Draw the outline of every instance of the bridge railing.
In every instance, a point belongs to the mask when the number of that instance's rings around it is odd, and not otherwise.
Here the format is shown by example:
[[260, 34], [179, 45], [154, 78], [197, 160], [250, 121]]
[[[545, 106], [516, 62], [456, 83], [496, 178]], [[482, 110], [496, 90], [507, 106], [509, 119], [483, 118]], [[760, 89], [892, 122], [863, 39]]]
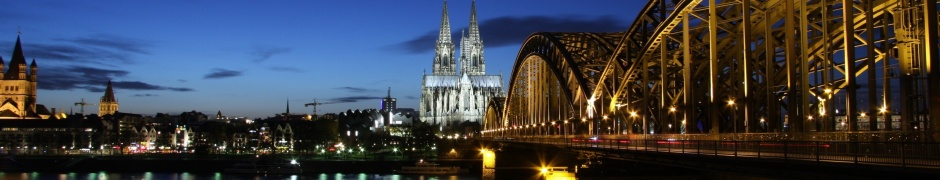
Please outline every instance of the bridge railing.
[[840, 142], [818, 141], [739, 141], [717, 140], [641, 140], [619, 139], [581, 138], [555, 138], [521, 137], [519, 138], [492, 138], [493, 141], [541, 144], [581, 150], [598, 151], [642, 151], [660, 153], [673, 153], [691, 155], [773, 159], [789, 161], [812, 161], [821, 162], [878, 164], [907, 167], [912, 166], [934, 168], [940, 169], [940, 143], [930, 142]]

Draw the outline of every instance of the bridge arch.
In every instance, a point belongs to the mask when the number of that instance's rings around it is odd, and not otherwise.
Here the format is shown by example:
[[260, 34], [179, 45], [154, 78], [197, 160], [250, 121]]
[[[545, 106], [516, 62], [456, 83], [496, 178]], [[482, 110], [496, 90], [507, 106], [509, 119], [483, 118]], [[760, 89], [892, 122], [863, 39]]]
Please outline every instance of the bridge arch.
[[586, 133], [589, 128], [588, 118], [593, 118], [599, 108], [592, 105], [590, 97], [608, 58], [623, 34], [615, 33], [561, 33], [539, 32], [529, 36], [522, 46], [515, 61], [504, 106], [501, 112], [494, 108], [487, 111], [487, 121], [500, 121], [498, 122], [485, 122], [484, 133], [494, 133], [510, 135], [547, 135], [580, 134]]

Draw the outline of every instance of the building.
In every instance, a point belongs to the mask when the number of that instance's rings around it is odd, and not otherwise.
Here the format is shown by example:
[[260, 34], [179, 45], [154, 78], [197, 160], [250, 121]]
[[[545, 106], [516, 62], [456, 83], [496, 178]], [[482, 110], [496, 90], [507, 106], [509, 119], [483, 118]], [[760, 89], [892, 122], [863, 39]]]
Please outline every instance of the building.
[[3, 100], [0, 104], [0, 119], [46, 119], [52, 115], [42, 106], [36, 104], [37, 100], [37, 73], [38, 67], [34, 58], [27, 70], [26, 59], [21, 44], [20, 38], [18, 35], [14, 48], [11, 59], [9, 63], [9, 70], [5, 67], [3, 58], [0, 55], [0, 72], [4, 72], [0, 85], [4, 89], [0, 95], [0, 100]]
[[383, 128], [387, 126], [391, 126], [411, 124], [417, 118], [416, 114], [417, 114], [413, 108], [397, 108], [397, 104], [396, 99], [391, 96], [391, 92], [389, 88], [387, 97], [382, 99], [382, 106], [378, 113], [380, 113], [381, 118], [376, 120], [373, 124], [374, 130]]
[[465, 122], [477, 123], [481, 122], [486, 109], [487, 102], [490, 98], [503, 96], [502, 75], [486, 75], [483, 51], [483, 44], [480, 34], [475, 11], [475, 0], [472, 4], [469, 29], [467, 34], [462, 33], [460, 48], [460, 68], [458, 72], [456, 67], [454, 42], [452, 42], [446, 0], [444, 6], [439, 36], [436, 45], [432, 74], [423, 74], [422, 91], [419, 107], [420, 120], [433, 124], [446, 125], [452, 125]]
[[397, 105], [396, 98], [392, 98], [391, 95], [391, 90], [389, 86], [387, 97], [382, 99], [382, 105], [381, 110], [388, 112], [395, 110]]
[[118, 111], [119, 106], [117, 100], [114, 96], [114, 94], [112, 86], [112, 82], [109, 80], [106, 88], [105, 93], [101, 98], [99, 104], [99, 116], [101, 116], [113, 114]]

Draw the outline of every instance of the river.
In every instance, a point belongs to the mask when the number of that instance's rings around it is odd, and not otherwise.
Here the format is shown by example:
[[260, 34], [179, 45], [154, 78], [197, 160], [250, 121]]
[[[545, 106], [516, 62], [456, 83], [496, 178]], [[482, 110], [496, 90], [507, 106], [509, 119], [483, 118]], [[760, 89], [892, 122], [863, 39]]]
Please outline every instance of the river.
[[166, 180], [270, 180], [283, 180], [308, 179], [331, 180], [372, 180], [376, 179], [387, 180], [463, 180], [473, 180], [480, 179], [480, 175], [473, 175], [469, 174], [457, 175], [424, 176], [420, 175], [380, 174], [354, 173], [326, 173], [310, 174], [288, 175], [265, 175], [243, 174], [209, 173], [187, 173], [149, 172], [133, 173], [123, 172], [119, 173], [111, 172], [72, 172], [68, 173], [46, 172], [0, 172], [0, 179], [20, 179], [29, 180], [33, 179], [48, 180], [58, 179], [59, 180]]

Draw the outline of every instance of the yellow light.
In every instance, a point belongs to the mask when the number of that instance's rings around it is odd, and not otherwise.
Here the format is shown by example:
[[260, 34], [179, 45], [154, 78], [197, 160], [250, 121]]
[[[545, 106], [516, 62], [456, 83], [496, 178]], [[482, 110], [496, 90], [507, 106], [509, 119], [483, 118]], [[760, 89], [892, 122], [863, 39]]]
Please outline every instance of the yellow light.
[[832, 90], [827, 88], [823, 90], [825, 91], [823, 92], [827, 93], [827, 94], [832, 92]]
[[728, 105], [734, 105], [735, 103], [733, 99], [732, 100], [728, 100]]
[[867, 114], [863, 112], [861, 113], [860, 114], [861, 117], [865, 117], [866, 115]]
[[675, 112], [676, 110], [676, 108], [674, 107], [670, 107], [669, 110], [671, 112]]
[[637, 116], [637, 112], [633, 111], [630, 112], [631, 117], [636, 117]]
[[609, 116], [605, 115], [604, 114], [603, 119], [607, 120], [605, 119], [608, 119], [608, 117]]
[[543, 168], [545, 167], [541, 168], [541, 170], [540, 170], [542, 174], [548, 173], [548, 168]]

